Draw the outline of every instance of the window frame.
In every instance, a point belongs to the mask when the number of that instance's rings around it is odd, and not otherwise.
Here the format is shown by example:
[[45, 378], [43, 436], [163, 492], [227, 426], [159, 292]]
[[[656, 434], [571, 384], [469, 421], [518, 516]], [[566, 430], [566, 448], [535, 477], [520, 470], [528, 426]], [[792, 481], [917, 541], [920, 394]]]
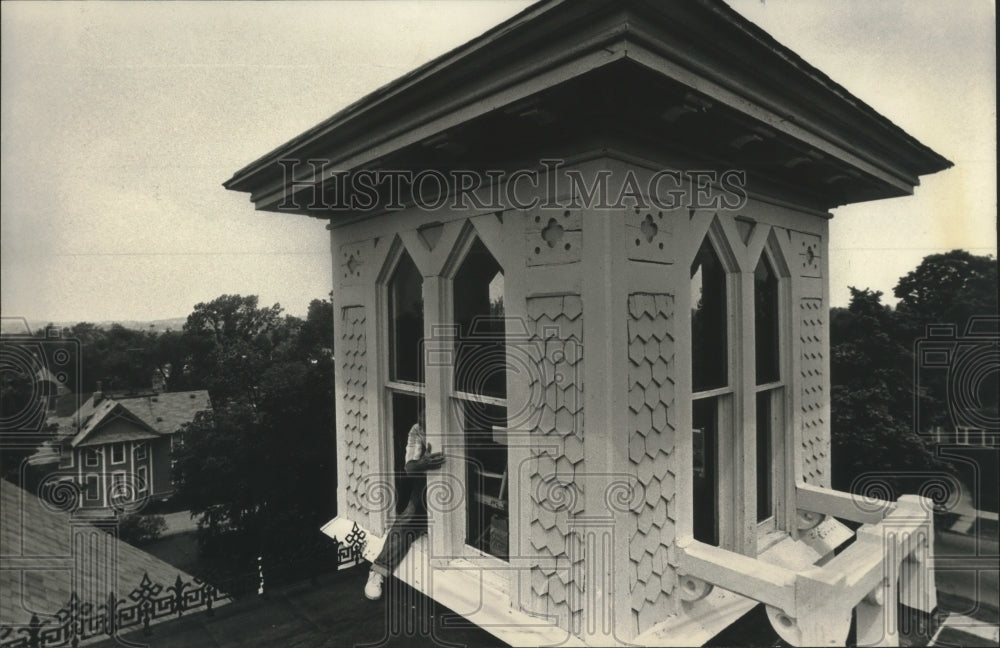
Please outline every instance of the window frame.
[[[741, 446], [737, 432], [738, 399], [739, 393], [735, 386], [739, 376], [738, 368], [740, 364], [739, 345], [733, 343], [741, 339], [738, 323], [739, 316], [739, 269], [733, 258], [730, 243], [722, 230], [710, 226], [703, 238], [696, 244], [699, 251], [705, 239], [709, 242], [725, 274], [726, 336], [726, 385], [694, 392], [693, 369], [694, 356], [692, 348], [692, 376], [690, 405], [693, 413], [696, 401], [712, 399], [716, 404], [716, 444], [714, 457], [717, 476], [715, 484], [716, 510], [716, 534], [719, 548], [736, 550], [738, 520], [737, 516], [736, 495], [739, 491], [734, 469], [741, 464], [738, 456]], [[688, 282], [691, 278], [690, 267], [697, 258], [697, 253], [688, 269]]]
[[135, 472], [136, 476], [136, 491], [140, 493], [152, 492], [152, 486], [149, 481], [148, 472], [148, 468], [144, 464], [137, 467]]
[[[505, 277], [503, 295], [503, 300], [506, 310], [510, 293], [503, 261], [479, 234], [475, 229], [470, 227], [464, 240], [459, 240], [452, 252], [448, 268], [442, 275], [442, 298], [441, 311], [450, 333], [449, 345], [452, 361], [445, 390], [446, 402], [446, 425], [452, 430], [458, 431], [456, 442], [451, 450], [462, 459], [456, 463], [458, 474], [452, 473], [464, 486], [468, 487], [467, 470], [465, 403], [469, 402], [504, 408], [509, 425], [508, 399], [456, 389], [454, 366], [458, 353], [456, 345], [462, 341], [455, 317], [454, 301], [455, 297], [454, 284], [463, 264], [477, 241], [487, 250]], [[451, 548], [455, 550], [454, 554], [476, 565], [498, 569], [504, 580], [509, 580], [509, 561], [482, 551], [467, 542], [468, 515], [466, 502], [447, 517]], [[510, 485], [511, 463], [511, 451], [507, 446], [507, 463], [508, 485], [507, 496], [508, 548], [512, 537], [516, 537], [517, 521], [512, 513]], [[511, 388], [509, 372], [505, 376], [505, 394], [509, 394]], [[504, 340], [505, 350], [508, 354], [509, 336], [505, 326]]]
[[[789, 412], [790, 400], [788, 379], [791, 374], [789, 363], [789, 352], [791, 288], [789, 275], [776, 247], [769, 236], [758, 257], [751, 260], [751, 276], [755, 273], [757, 265], [765, 258], [777, 282], [777, 342], [776, 346], [778, 379], [760, 384], [754, 384], [755, 410], [758, 393], [770, 392], [770, 455], [769, 465], [771, 485], [771, 514], [766, 518], [757, 520], [757, 539], [759, 544], [762, 538], [771, 533], [784, 530], [785, 510], [784, 486], [787, 476], [785, 461], [788, 432], [792, 419]], [[756, 331], [754, 326], [752, 346], [756, 368]], [[756, 427], [758, 417], [754, 416], [755, 441], [760, 432]], [[756, 288], [749, 302], [756, 306]], [[759, 518], [756, 497], [754, 503], [755, 518]], [[754, 468], [756, 474], [759, 461], [755, 455]]]
[[[376, 283], [376, 293], [378, 309], [378, 362], [381, 379], [380, 395], [381, 433], [386, 451], [382, 454], [385, 458], [380, 470], [382, 474], [395, 476], [396, 457], [395, 436], [394, 396], [399, 394], [414, 396], [423, 401], [426, 409], [426, 397], [427, 369], [424, 361], [423, 383], [395, 379], [393, 363], [396, 356], [396, 344], [392, 303], [393, 295], [392, 282], [404, 255], [408, 256], [422, 279], [423, 320], [424, 332], [420, 338], [426, 337], [427, 323], [427, 312], [426, 287], [428, 280], [418, 264], [418, 259], [410, 252], [402, 241], [396, 240], [383, 264], [380, 276]], [[394, 512], [385, 510], [390, 518]], [[394, 477], [393, 487], [398, 496]]]
[[[125, 471], [118, 470], [111, 473], [110, 486], [109, 491], [115, 493], [118, 501], [126, 502], [135, 501], [134, 492], [132, 497], [126, 499], [126, 498], [118, 496], [118, 492], [129, 492], [128, 473]], [[119, 482], [123, 487], [120, 491], [118, 486]]]
[[[111, 444], [110, 449], [110, 465], [119, 465], [126, 464], [127, 462], [125, 447], [125, 442], [116, 442]], [[120, 451], [120, 459], [116, 459], [116, 451]]]
[[[695, 392], [692, 376], [689, 404], [694, 430], [694, 406], [698, 400], [715, 399], [717, 403], [717, 478], [715, 486], [718, 544], [720, 548], [750, 555], [757, 554], [785, 536], [787, 511], [785, 505], [787, 482], [791, 477], [788, 455], [792, 418], [789, 379], [791, 372], [789, 346], [791, 331], [791, 278], [783, 252], [772, 227], [765, 224], [767, 236], [758, 254], [752, 258], [736, 256], [748, 248], [716, 218], [693, 247], [698, 251], [707, 238], [726, 273], [727, 386]], [[758, 264], [765, 256], [777, 281], [778, 323], [778, 380], [756, 385], [756, 299], [754, 274]], [[771, 392], [770, 458], [771, 516], [757, 521], [758, 459], [757, 394]], [[696, 516], [692, 492], [691, 512]], [[689, 265], [693, 265], [698, 257], [695, 253]], [[692, 468], [692, 489], [695, 476]]]
[[[100, 475], [91, 473], [84, 476], [84, 500], [87, 502], [95, 502], [102, 501], [101, 484]], [[93, 489], [94, 496], [91, 498], [91, 489]]]
[[60, 456], [59, 457], [59, 468], [75, 468], [75, 450], [69, 445], [64, 443], [59, 445]]
[[99, 468], [101, 465], [101, 456], [103, 452], [97, 448], [93, 447], [84, 448], [83, 467], [88, 468]]

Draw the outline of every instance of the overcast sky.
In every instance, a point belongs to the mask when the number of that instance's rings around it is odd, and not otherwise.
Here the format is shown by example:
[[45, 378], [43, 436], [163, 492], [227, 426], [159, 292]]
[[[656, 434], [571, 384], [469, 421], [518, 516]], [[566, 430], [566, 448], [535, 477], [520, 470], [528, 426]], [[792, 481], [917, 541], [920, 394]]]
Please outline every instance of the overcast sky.
[[[330, 252], [323, 222], [302, 216], [256, 213], [245, 195], [225, 191], [220, 184], [237, 169], [381, 85], [477, 35], [528, 5], [524, 2], [397, 2], [205, 3], [2, 3], [2, 191], [0, 195], [0, 306], [3, 316], [56, 321], [142, 320], [186, 316], [195, 304], [225, 293], [259, 294], [264, 303], [280, 302], [291, 314], [303, 314], [310, 299], [326, 296], [332, 285]], [[995, 9], [992, 0], [730, 0], [732, 6], [914, 136], [954, 162], [956, 168], [925, 178], [913, 197], [836, 209], [831, 232], [831, 285], [834, 305], [846, 305], [849, 285], [891, 292], [896, 280], [929, 253], [962, 247], [980, 254], [996, 254]]]

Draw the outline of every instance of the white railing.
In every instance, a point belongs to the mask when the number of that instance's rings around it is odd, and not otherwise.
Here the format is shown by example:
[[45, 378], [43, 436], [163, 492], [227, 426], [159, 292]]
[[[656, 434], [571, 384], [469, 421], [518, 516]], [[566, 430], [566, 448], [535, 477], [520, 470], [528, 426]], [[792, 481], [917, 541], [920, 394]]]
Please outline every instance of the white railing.
[[857, 617], [857, 642], [859, 646], [897, 646], [896, 601], [929, 614], [936, 606], [936, 593], [931, 565], [933, 532], [932, 502], [928, 499], [905, 494], [895, 503], [855, 497], [845, 493], [802, 484], [795, 489], [800, 532], [818, 526], [827, 516], [862, 523], [851, 545], [822, 564], [796, 571], [690, 539], [678, 541], [682, 596], [693, 601], [705, 596], [716, 586], [764, 604], [775, 631], [788, 643], [798, 646], [845, 645], [853, 611]]

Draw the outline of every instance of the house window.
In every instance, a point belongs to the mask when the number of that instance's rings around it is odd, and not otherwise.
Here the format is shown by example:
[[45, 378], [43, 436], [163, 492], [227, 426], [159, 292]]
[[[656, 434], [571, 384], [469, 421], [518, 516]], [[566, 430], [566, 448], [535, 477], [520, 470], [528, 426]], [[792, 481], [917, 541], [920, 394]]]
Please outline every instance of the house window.
[[781, 373], [780, 334], [780, 303], [779, 280], [765, 249], [754, 271], [754, 329], [755, 351], [756, 407], [756, 443], [757, 521], [762, 522], [772, 517], [775, 510], [775, 467], [781, 463], [775, 461], [775, 450], [781, 434], [783, 406], [783, 389]]
[[388, 424], [392, 433], [393, 467], [397, 497], [397, 513], [407, 504], [416, 486], [424, 484], [424, 477], [409, 476], [405, 472], [405, 451], [410, 430], [419, 421], [424, 405], [424, 335], [423, 278], [407, 250], [401, 249], [386, 286], [388, 337], [388, 380], [385, 385]]
[[136, 482], [137, 480], [136, 488], [137, 492], [142, 493], [148, 492], [151, 488], [151, 484], [149, 484], [148, 475], [148, 470], [146, 466], [139, 466], [136, 471]]
[[505, 431], [507, 423], [507, 352], [504, 313], [504, 276], [502, 267], [478, 238], [473, 240], [453, 279], [453, 314], [456, 332], [453, 374], [453, 411], [464, 438], [463, 447], [466, 461], [465, 544], [478, 551], [504, 560], [508, 559], [508, 455]]
[[147, 446], [146, 442], [142, 441], [143, 442], [136, 442], [134, 446], [134, 456], [136, 461], [141, 461], [146, 459], [147, 455]]
[[112, 486], [110, 494], [112, 500], [118, 502], [126, 502], [133, 499], [134, 494], [127, 481], [127, 476], [125, 472], [116, 472], [112, 474]]
[[111, 447], [111, 464], [120, 464], [125, 463], [125, 448], [124, 443], [114, 443]]
[[63, 444], [60, 448], [60, 468], [70, 468], [74, 467], [74, 452], [72, 448]]
[[423, 348], [424, 326], [423, 297], [422, 290], [423, 278], [409, 254], [403, 250], [389, 284], [388, 297], [388, 311], [390, 330], [389, 350], [390, 380], [417, 383], [424, 383]]
[[84, 465], [87, 467], [98, 467], [100, 464], [100, 458], [98, 450], [93, 448], [89, 448], [84, 451]]
[[85, 490], [85, 497], [88, 502], [98, 501], [101, 499], [99, 479], [99, 475], [87, 475], [85, 482], [86, 485]]
[[720, 545], [724, 522], [720, 516], [719, 503], [727, 500], [725, 491], [732, 483], [720, 474], [720, 462], [725, 460], [724, 447], [731, 434], [732, 390], [729, 377], [729, 308], [726, 270], [710, 239], [705, 237], [690, 268], [691, 312], [691, 360], [693, 400], [692, 406], [694, 481], [694, 538], [707, 544]]
[[[781, 343], [785, 313], [776, 252], [768, 245], [743, 275], [736, 260], [727, 263], [725, 253], [739, 246], [730, 245], [722, 228], [712, 228], [701, 244], [690, 267], [693, 490], [693, 533], [696, 540], [735, 551], [752, 552], [758, 542], [746, 533], [756, 521], [758, 535], [776, 528], [779, 486], [783, 478], [785, 387], [782, 368]], [[739, 306], [753, 312], [736, 312]]]

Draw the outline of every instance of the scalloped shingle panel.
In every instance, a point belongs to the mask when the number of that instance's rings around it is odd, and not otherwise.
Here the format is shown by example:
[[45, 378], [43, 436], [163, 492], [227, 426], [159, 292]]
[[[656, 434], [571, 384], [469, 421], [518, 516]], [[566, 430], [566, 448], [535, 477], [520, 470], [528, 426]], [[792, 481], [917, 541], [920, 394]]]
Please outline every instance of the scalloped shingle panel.
[[[571, 528], [571, 520], [583, 512], [583, 491], [584, 461], [582, 302], [578, 294], [530, 298], [527, 303], [530, 323], [529, 354], [536, 363], [531, 376], [531, 393], [541, 394], [540, 413], [531, 431], [538, 445], [533, 452], [530, 488], [532, 510], [529, 540], [540, 561], [531, 571], [531, 606], [537, 612], [555, 616], [561, 626], [568, 630], [581, 627], [583, 606], [583, 552], [579, 536]], [[544, 446], [559, 448], [553, 451]]]
[[628, 305], [629, 315], [628, 326], [629, 360], [628, 398], [629, 416], [628, 458], [643, 490], [643, 499], [630, 514], [626, 530], [628, 539], [630, 602], [638, 634], [671, 614], [670, 594], [676, 582], [676, 574], [668, 559], [674, 537], [674, 434], [674, 362], [672, 323], [674, 303], [672, 294], [636, 294], [629, 295]]
[[347, 483], [343, 485], [349, 510], [346, 515], [363, 526], [369, 526], [365, 479], [374, 466], [369, 465], [368, 452], [370, 441], [367, 425], [368, 407], [366, 394], [367, 384], [367, 364], [366, 315], [364, 306], [352, 306], [341, 309], [342, 324], [340, 344], [338, 350], [340, 369], [344, 384], [343, 399], [344, 420], [339, 422], [346, 469]]
[[801, 356], [800, 361], [800, 377], [802, 425], [801, 436], [803, 462], [802, 473], [808, 483], [819, 486], [830, 486], [830, 441], [824, 416], [824, 328], [823, 301], [817, 298], [802, 298], [799, 303]]

